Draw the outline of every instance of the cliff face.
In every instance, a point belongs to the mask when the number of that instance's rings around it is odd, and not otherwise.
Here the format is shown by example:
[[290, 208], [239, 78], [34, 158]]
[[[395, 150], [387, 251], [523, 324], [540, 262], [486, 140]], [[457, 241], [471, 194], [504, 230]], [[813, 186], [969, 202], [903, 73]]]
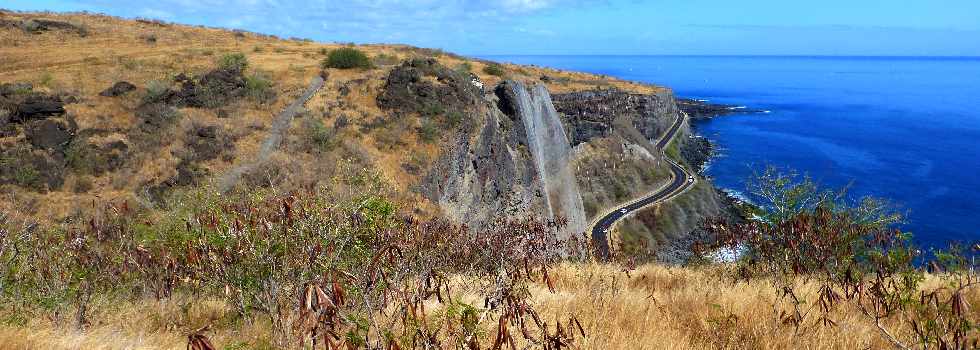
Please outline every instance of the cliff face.
[[[578, 145], [596, 138], [613, 136], [617, 119], [624, 119], [643, 136], [642, 140], [638, 139], [633, 141], [639, 143], [659, 138], [671, 124], [679, 111], [670, 92], [660, 92], [653, 94], [634, 94], [619, 90], [612, 89], [608, 90], [595, 90], [555, 95], [555, 104], [558, 110], [565, 118], [570, 127], [572, 145]], [[617, 131], [630, 131], [625, 128], [621, 126]]]
[[485, 96], [485, 103], [477, 109], [474, 127], [462, 130], [444, 149], [441, 156], [429, 173], [423, 186], [426, 196], [437, 202], [445, 214], [452, 220], [474, 226], [481, 226], [498, 217], [517, 217], [529, 215], [550, 220], [561, 217], [567, 220], [564, 235], [578, 234], [585, 231], [588, 220], [583, 209], [582, 198], [569, 162], [571, 150], [564, 127], [551, 101], [550, 95], [544, 86], [538, 85], [530, 88], [521, 83], [505, 82], [497, 87], [494, 94]]
[[551, 221], [558, 217], [562, 217], [568, 220], [567, 230], [574, 233], [585, 232], [587, 224], [581, 196], [574, 174], [570, 166], [569, 158], [571, 153], [571, 148], [563, 126], [553, 105], [548, 91], [543, 85], [537, 85], [530, 90], [520, 83], [510, 85], [517, 97], [517, 113], [524, 124], [528, 147], [545, 192], [544, 199], [548, 217]]
[[[472, 104], [442, 102], [450, 109], [464, 111], [467, 121], [441, 148], [439, 157], [429, 169], [420, 187], [427, 198], [438, 205], [444, 215], [454, 221], [474, 227], [483, 227], [502, 217], [531, 217], [548, 220], [567, 219], [564, 236], [586, 232], [591, 218], [623, 202], [649, 194], [670, 180], [670, 174], [655, 143], [681, 114], [671, 93], [638, 94], [612, 89], [559, 94], [552, 98], [546, 86], [507, 81], [484, 93]], [[659, 247], [687, 236], [703, 218], [718, 215], [721, 210], [717, 196], [708, 184], [666, 203], [638, 214], [621, 225], [621, 247], [635, 253], [652, 253]], [[691, 131], [685, 128], [666, 152], [683, 163], [701, 151], [689, 136]], [[463, 80], [448, 73], [435, 72], [439, 79], [459, 86]], [[404, 91], [429, 98], [440, 95], [425, 93], [426, 89], [415, 87]], [[427, 84], [426, 79], [411, 79], [418, 84]], [[462, 85], [452, 91], [465, 91]]]

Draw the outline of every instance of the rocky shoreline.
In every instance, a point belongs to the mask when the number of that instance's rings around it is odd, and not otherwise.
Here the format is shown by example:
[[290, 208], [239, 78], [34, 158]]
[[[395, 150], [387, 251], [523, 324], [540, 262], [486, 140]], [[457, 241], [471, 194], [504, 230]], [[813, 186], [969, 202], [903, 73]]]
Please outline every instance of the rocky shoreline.
[[765, 110], [755, 109], [744, 106], [721, 104], [710, 103], [706, 100], [691, 99], [683, 98], [676, 98], [676, 103], [679, 109], [688, 114], [689, 117], [695, 120], [703, 120], [723, 116], [738, 114], [749, 114], [768, 113], [769, 111]]
[[[714, 235], [700, 226], [686, 235], [670, 241], [659, 248], [656, 255], [656, 260], [662, 263], [673, 265], [682, 265], [687, 263], [695, 256], [691, 248], [695, 243], [704, 243], [714, 240]], [[679, 109], [688, 114], [690, 118], [696, 121], [737, 114], [754, 114], [767, 112], [763, 110], [744, 108], [739, 106], [709, 103], [709, 101], [681, 98], [675, 98], [676, 103]], [[713, 157], [717, 156], [718, 145], [708, 138], [696, 133], [696, 127], [692, 125], [693, 133], [680, 150], [681, 157], [700, 174], [704, 175], [705, 166]], [[723, 219], [730, 221], [740, 221], [745, 220], [741, 211], [738, 209], [741, 201], [722, 189], [712, 185], [713, 189], [723, 203]]]

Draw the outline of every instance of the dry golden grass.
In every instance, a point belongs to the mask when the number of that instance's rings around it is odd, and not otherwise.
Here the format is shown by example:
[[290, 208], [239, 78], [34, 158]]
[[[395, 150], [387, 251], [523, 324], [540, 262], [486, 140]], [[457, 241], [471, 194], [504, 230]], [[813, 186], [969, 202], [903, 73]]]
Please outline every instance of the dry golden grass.
[[[736, 284], [726, 277], [723, 267], [690, 268], [644, 265], [626, 274], [619, 266], [594, 264], [564, 264], [552, 272], [555, 290], [552, 294], [543, 283], [532, 286], [532, 305], [551, 326], [557, 317], [576, 316], [586, 331], [586, 339], [578, 338], [577, 345], [579, 349], [888, 349], [892, 346], [881, 337], [876, 328], [855, 310], [840, 309], [833, 316], [838, 325], [795, 334], [793, 327], [779, 324], [773, 305], [777, 298], [775, 290], [764, 280]], [[45, 320], [32, 321], [24, 326], [0, 325], [0, 349], [184, 349], [187, 333], [209, 324], [213, 327], [207, 334], [218, 348], [242, 345], [246, 348], [260, 348], [269, 344], [272, 329], [262, 320], [245, 321], [235, 319], [233, 309], [220, 300], [195, 300], [180, 297], [167, 301], [144, 301], [102, 306], [91, 318], [94, 324], [84, 332], [60, 328]], [[462, 276], [456, 279], [455, 298], [478, 306], [483, 303], [474, 293], [474, 282]], [[489, 345], [495, 321], [490, 320], [481, 325], [489, 335], [482, 343]], [[427, 306], [432, 317], [438, 317], [441, 306], [433, 300]], [[980, 302], [980, 293], [974, 290], [966, 297], [973, 306]], [[931, 275], [927, 284], [939, 285], [940, 280]], [[813, 296], [817, 290], [802, 288], [808, 296]], [[907, 334], [907, 330], [899, 327], [898, 334]]]
[[[155, 154], [142, 156], [135, 168], [91, 178], [92, 190], [86, 193], [74, 193], [69, 189], [78, 179], [69, 175], [62, 190], [45, 193], [24, 192], [14, 189], [3, 191], [10, 201], [0, 201], [0, 209], [42, 218], [59, 219], [76, 213], [83, 204], [111, 200], [136, 200], [134, 193], [144, 186], [174, 176], [178, 160], [172, 154], [180, 145], [179, 133], [191, 125], [220, 125], [236, 136], [234, 160], [230, 162], [218, 159], [201, 164], [216, 175], [239, 163], [249, 161], [268, 134], [268, 126], [276, 113], [298, 96], [320, 69], [319, 64], [326, 53], [343, 45], [284, 39], [250, 33], [237, 33], [229, 30], [169, 24], [158, 24], [90, 14], [28, 13], [0, 12], [0, 19], [11, 21], [38, 18], [67, 22], [86, 28], [88, 35], [82, 36], [70, 31], [54, 30], [38, 34], [29, 34], [17, 28], [0, 27], [0, 82], [32, 82], [38, 90], [77, 96], [81, 102], [65, 106], [82, 129], [93, 127], [124, 130], [134, 124], [133, 110], [139, 105], [146, 83], [182, 72], [198, 74], [213, 68], [216, 60], [224, 54], [238, 52], [246, 54], [252, 71], [261, 72], [271, 78], [279, 98], [269, 105], [240, 100], [225, 108], [233, 118], [218, 119], [214, 110], [183, 108], [181, 113], [184, 117], [174, 134], [161, 136], [163, 147]], [[331, 70], [327, 85], [306, 105], [312, 116], [331, 126], [340, 113], [328, 113], [326, 105], [344, 101], [343, 112], [356, 130], [357, 124], [385, 114], [375, 102], [384, 78], [393, 66], [389, 63], [367, 70]], [[380, 147], [372, 135], [361, 135], [354, 130], [337, 136], [354, 144], [371, 158], [372, 166], [382, 171], [399, 195], [399, 201], [433, 214], [435, 206], [409, 190], [409, 185], [417, 182], [418, 176], [406, 172], [401, 165], [414, 156], [436, 159], [439, 147], [408, 136], [400, 147]], [[552, 92], [565, 92], [604, 87], [616, 87], [634, 92], [651, 93], [665, 89], [591, 74], [561, 71], [539, 67], [504, 64], [505, 78], [538, 83], [545, 75], [551, 79], [545, 83]], [[357, 46], [371, 57], [385, 56], [399, 60], [421, 56], [432, 56], [448, 67], [457, 67], [464, 63], [490, 87], [504, 79], [482, 72], [488, 62], [408, 46], [379, 44]], [[102, 97], [97, 94], [118, 81], [128, 81], [140, 87], [139, 91], [118, 98]], [[304, 165], [323, 160], [313, 156], [284, 151], [278, 157], [299, 165], [311, 177], [321, 173]], [[338, 88], [353, 81], [357, 87], [347, 96], [340, 96]], [[419, 121], [411, 121], [406, 125], [413, 129]], [[125, 138], [120, 132], [109, 137]], [[296, 120], [292, 130], [302, 126]]]

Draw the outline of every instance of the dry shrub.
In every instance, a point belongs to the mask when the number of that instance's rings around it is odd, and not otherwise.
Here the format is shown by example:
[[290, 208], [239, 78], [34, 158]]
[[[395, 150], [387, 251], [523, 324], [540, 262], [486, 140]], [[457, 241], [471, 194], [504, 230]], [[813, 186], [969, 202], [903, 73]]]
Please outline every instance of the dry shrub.
[[[544, 224], [533, 220], [503, 220], [481, 233], [440, 220], [424, 221], [400, 215], [396, 206], [379, 194], [385, 192], [376, 173], [349, 172], [333, 182], [356, 190], [349, 200], [342, 200], [325, 187], [284, 194], [257, 191], [222, 197], [202, 190], [177, 197], [164, 217], [149, 216], [123, 203], [107, 207], [101, 214], [58, 227], [20, 229], [5, 225], [0, 238], [0, 261], [4, 269], [0, 282], [0, 306], [33, 317], [47, 317], [85, 329], [98, 305], [93, 299], [171, 298], [176, 294], [222, 299], [244, 319], [268, 319], [278, 346], [327, 346], [331, 348], [510, 348], [520, 341], [548, 348], [568, 347], [585, 334], [574, 315], [558, 315], [560, 322], [550, 322], [529, 303], [530, 285], [537, 281], [554, 286], [548, 270], [561, 260], [588, 257], [591, 248], [581, 239], [560, 242], [555, 234], [565, 223]], [[451, 278], [462, 275], [472, 279], [471, 287], [483, 304], [454, 297]], [[200, 330], [189, 337], [189, 346], [208, 350], [211, 345]]]
[[[820, 191], [811, 179], [769, 168], [754, 179], [751, 191], [762, 202], [752, 222], [734, 225], [717, 222], [708, 224], [718, 236], [718, 241], [696, 250], [714, 250], [721, 248], [731, 252], [743, 252], [734, 275], [743, 280], [762, 278], [770, 281], [781, 297], [776, 307], [779, 322], [793, 329], [796, 336], [814, 334], [824, 327], [848, 327], [837, 318], [841, 309], [855, 309], [886, 340], [897, 348], [948, 349], [976, 348], [980, 339], [976, 317], [964, 296], [980, 283], [973, 264], [977, 246], [970, 252], [956, 246], [945, 252], [935, 251], [929, 259], [911, 244], [911, 235], [891, 227], [902, 219], [885, 201], [867, 197], [854, 204], [847, 202], [845, 192]], [[927, 285], [922, 262], [941, 274], [942, 286], [936, 287]], [[817, 289], [815, 300], [806, 297], [799, 280], [811, 282]]]

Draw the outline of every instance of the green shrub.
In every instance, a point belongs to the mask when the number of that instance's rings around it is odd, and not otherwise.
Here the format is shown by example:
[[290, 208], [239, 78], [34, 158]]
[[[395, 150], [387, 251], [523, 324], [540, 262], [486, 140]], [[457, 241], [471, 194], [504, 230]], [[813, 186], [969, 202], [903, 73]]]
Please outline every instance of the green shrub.
[[259, 73], [255, 73], [245, 77], [245, 87], [246, 95], [256, 101], [261, 102], [265, 102], [270, 100], [275, 97], [275, 93], [272, 89], [273, 82], [263, 74]]
[[316, 149], [320, 151], [326, 151], [336, 146], [335, 131], [325, 126], [323, 122], [319, 119], [313, 118], [306, 118], [306, 129], [307, 137], [311, 145]]
[[367, 69], [372, 67], [370, 60], [365, 53], [354, 48], [342, 48], [331, 51], [328, 56], [321, 64], [323, 68], [350, 69], [356, 68], [363, 69]]
[[426, 143], [430, 143], [438, 139], [441, 135], [439, 126], [436, 123], [429, 119], [423, 119], [421, 124], [418, 129], [420, 141], [421, 140]]
[[54, 80], [54, 79], [53, 75], [49, 72], [44, 72], [40, 77], [39, 82], [41, 86], [49, 87], [53, 84]]
[[244, 70], [248, 65], [247, 59], [244, 54], [240, 53], [232, 53], [223, 55], [218, 61], [219, 68], [229, 70]]
[[488, 64], [483, 68], [483, 72], [490, 75], [502, 77], [506, 75], [506, 71], [505, 71], [504, 67], [498, 64]]
[[14, 174], [14, 182], [22, 186], [27, 187], [31, 187], [39, 185], [40, 174], [37, 170], [29, 166], [25, 166], [18, 169]]
[[463, 119], [463, 114], [459, 112], [454, 111], [447, 113], [443, 116], [443, 126], [449, 129], [453, 129], [460, 125]]
[[441, 105], [437, 103], [432, 103], [432, 104], [425, 105], [421, 111], [422, 114], [426, 116], [434, 116], [439, 115], [445, 112], [445, 108]]
[[457, 65], [456, 64], [455, 70], [456, 72], [462, 75], [467, 75], [471, 73], [472, 71], [472, 66], [473, 65], [468, 62], [463, 62]]
[[155, 102], [159, 101], [162, 97], [168, 93], [171, 85], [168, 81], [158, 80], [154, 80], [147, 83], [146, 88], [146, 93], [144, 97], [144, 102]]

